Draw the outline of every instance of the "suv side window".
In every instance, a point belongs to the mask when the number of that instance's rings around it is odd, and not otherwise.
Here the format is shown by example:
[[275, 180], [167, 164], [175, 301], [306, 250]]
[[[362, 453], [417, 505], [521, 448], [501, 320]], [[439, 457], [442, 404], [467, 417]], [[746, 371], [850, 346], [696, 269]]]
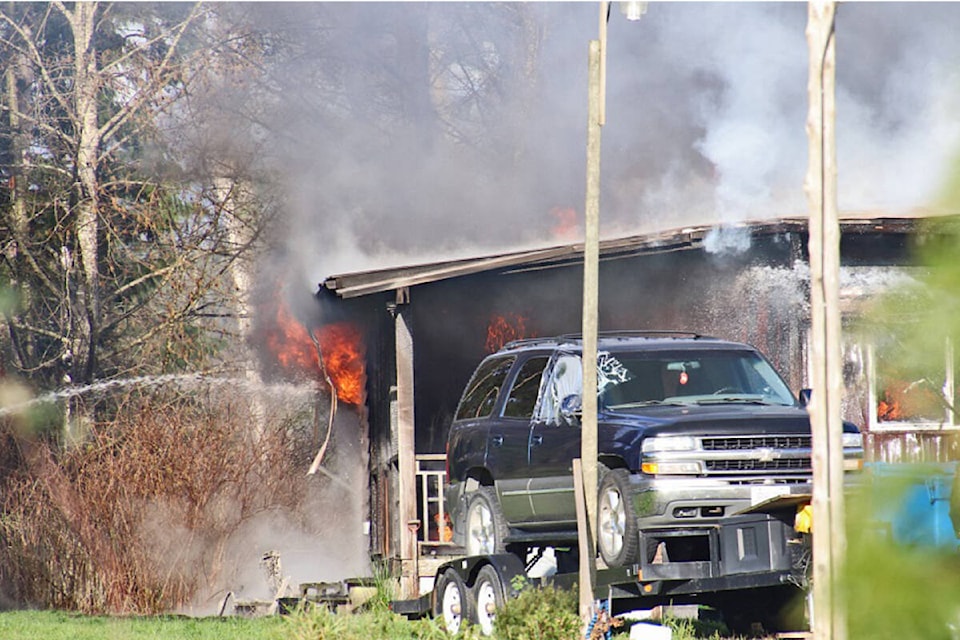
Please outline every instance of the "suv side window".
[[491, 414], [502, 386], [511, 367], [516, 360], [516, 356], [509, 356], [500, 358], [493, 358], [481, 364], [468, 385], [454, 419], [459, 420], [487, 417]]
[[521, 366], [507, 400], [503, 413], [504, 417], [519, 418], [532, 418], [538, 396], [544, 370], [548, 361], [548, 357], [542, 356], [530, 359]]

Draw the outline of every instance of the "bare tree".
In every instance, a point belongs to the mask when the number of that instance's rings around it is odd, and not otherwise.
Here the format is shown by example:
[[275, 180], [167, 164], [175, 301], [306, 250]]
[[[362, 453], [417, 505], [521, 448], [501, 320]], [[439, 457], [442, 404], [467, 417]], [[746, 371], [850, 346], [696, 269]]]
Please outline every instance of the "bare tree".
[[208, 185], [185, 171], [182, 149], [172, 144], [164, 129], [180, 115], [217, 42], [210, 37], [213, 14], [201, 5], [123, 5], [55, 2], [47, 4], [11, 3], [0, 9], [0, 52], [5, 80], [0, 146], [4, 151], [1, 169], [10, 186], [5, 200], [0, 200], [0, 237], [4, 238], [0, 283], [16, 291], [17, 303], [5, 310], [6, 340], [0, 341], [1, 355], [18, 371], [49, 387], [136, 372], [148, 373], [200, 362], [213, 348], [210, 331], [234, 331], [223, 322], [232, 315], [232, 288], [223, 276], [238, 253], [250, 249], [250, 241], [236, 246]]

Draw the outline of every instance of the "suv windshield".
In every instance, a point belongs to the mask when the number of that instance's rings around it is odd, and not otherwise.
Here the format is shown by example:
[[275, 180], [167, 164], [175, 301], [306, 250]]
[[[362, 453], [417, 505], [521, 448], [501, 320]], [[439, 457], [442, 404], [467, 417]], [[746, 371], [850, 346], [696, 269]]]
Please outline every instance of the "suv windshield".
[[642, 353], [620, 352], [611, 355], [623, 367], [616, 377], [602, 381], [600, 401], [608, 409], [620, 409], [658, 404], [754, 403], [793, 406], [795, 400], [785, 383], [766, 360], [756, 353], [748, 351], [708, 351], [698, 352], [685, 351], [681, 352], [650, 352]]

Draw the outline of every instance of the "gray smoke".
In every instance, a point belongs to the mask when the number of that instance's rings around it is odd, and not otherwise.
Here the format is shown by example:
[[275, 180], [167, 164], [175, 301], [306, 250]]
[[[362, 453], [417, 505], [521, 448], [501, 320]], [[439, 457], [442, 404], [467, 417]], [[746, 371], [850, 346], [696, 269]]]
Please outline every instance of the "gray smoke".
[[[555, 209], [573, 208], [582, 219], [584, 196], [588, 41], [597, 37], [598, 9], [594, 3], [310, 3], [263, 7], [271, 25], [284, 24], [299, 44], [270, 71], [283, 96], [266, 113], [277, 142], [264, 152], [265, 164], [284, 178], [286, 233], [277, 239], [306, 289], [333, 273], [557, 243]], [[607, 123], [603, 130], [602, 223], [605, 236], [805, 214], [807, 52], [805, 3], [652, 3], [641, 22], [629, 23], [614, 9], [609, 20]], [[960, 3], [862, 3], [840, 4], [837, 17], [839, 198], [841, 210], [893, 215], [935, 204], [958, 141], [957, 108]]]

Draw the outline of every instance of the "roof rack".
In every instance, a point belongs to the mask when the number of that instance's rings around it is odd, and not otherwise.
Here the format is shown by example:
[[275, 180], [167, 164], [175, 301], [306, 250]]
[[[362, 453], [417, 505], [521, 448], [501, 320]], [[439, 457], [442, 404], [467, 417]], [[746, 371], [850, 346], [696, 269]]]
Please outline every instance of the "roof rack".
[[545, 337], [541, 337], [523, 338], [510, 341], [504, 344], [499, 350], [500, 351], [518, 348], [525, 346], [538, 344], [555, 343], [561, 341], [561, 338], [550, 336]]
[[[616, 330], [614, 331], [604, 331], [598, 332], [598, 338], [659, 337], [687, 338], [698, 339], [717, 339], [713, 337], [694, 332], [670, 330]], [[582, 333], [576, 333], [574, 334], [564, 334], [559, 338], [569, 340], [582, 340]]]
[[[618, 330], [614, 331], [602, 331], [598, 333], [598, 338], [620, 338], [643, 337], [654, 338], [658, 337], [669, 338], [705, 339], [714, 340], [718, 338], [693, 332], [668, 330]], [[500, 350], [509, 350], [537, 344], [576, 342], [582, 341], [582, 333], [572, 333], [556, 336], [536, 337], [513, 340], [503, 345]]]

